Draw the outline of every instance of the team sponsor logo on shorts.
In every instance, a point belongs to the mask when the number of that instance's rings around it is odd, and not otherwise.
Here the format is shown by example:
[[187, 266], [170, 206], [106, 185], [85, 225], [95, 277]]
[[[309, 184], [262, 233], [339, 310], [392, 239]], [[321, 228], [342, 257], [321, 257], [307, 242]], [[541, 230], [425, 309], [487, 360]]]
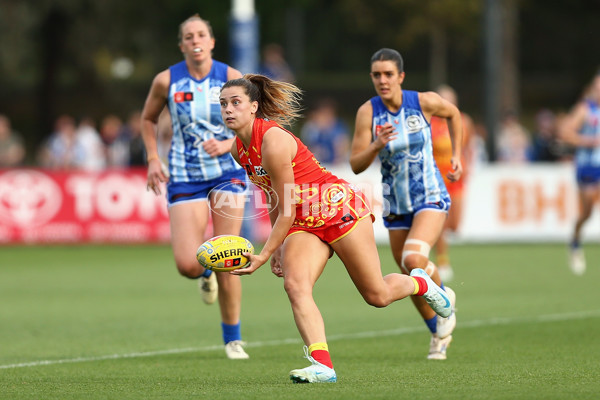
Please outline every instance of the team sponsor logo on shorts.
[[340, 230], [353, 223], [355, 223], [354, 222], [356, 218], [352, 215], [349, 213], [347, 213], [341, 218], [342, 224], [338, 225], [338, 227]]
[[342, 222], [349, 222], [355, 219], [355, 217], [349, 213], [347, 213], [341, 218]]
[[237, 185], [244, 189], [246, 188], [246, 183], [243, 181], [237, 178], [232, 178], [230, 181], [231, 184], [233, 185]]
[[343, 229], [347, 226], [353, 223], [353, 221], [349, 221], [349, 222], [344, 223], [340, 225], [338, 225], [338, 229]]

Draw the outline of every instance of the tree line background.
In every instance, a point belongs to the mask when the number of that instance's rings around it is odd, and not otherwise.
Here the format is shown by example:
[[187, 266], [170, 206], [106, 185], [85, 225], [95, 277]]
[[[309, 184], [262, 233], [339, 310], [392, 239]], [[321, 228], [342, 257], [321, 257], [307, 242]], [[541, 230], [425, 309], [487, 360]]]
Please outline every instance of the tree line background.
[[[177, 45], [178, 24], [195, 12], [211, 22], [217, 42], [213, 58], [229, 63], [229, 17], [231, 0], [160, 0], [153, 2], [133, 0], [4, 0], [0, 3], [0, 113], [10, 116], [14, 128], [24, 136], [30, 154], [52, 131], [54, 119], [65, 112], [79, 118], [87, 115], [97, 120], [109, 113], [125, 116], [142, 106], [154, 75], [182, 58]], [[260, 44], [281, 43], [296, 75], [296, 84], [304, 90], [306, 107], [322, 96], [330, 96], [338, 101], [341, 114], [352, 126], [354, 114], [359, 105], [374, 94], [368, 73], [370, 56], [382, 46], [398, 49], [405, 59], [405, 89], [432, 90], [439, 83], [448, 83], [458, 91], [462, 109], [480, 121], [484, 119], [485, 87], [484, 59], [486, 22], [484, 15], [486, 0], [256, 0], [255, 5], [260, 21]], [[599, 0], [491, 0], [499, 2], [501, 15], [500, 84], [502, 109], [517, 111], [525, 123], [541, 107], [564, 112], [580, 97], [584, 87], [600, 67]]]

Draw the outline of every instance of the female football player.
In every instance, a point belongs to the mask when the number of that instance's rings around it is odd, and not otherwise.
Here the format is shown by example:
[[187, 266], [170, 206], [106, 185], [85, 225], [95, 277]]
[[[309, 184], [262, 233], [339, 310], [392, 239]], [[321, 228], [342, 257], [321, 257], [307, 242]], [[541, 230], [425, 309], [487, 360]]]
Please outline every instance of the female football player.
[[[239, 276], [204, 269], [197, 261], [195, 256], [198, 246], [206, 240], [205, 234], [210, 216], [212, 220], [214, 235], [239, 234], [243, 215], [243, 207], [236, 207], [244, 202], [220, 201], [221, 196], [243, 196], [247, 183], [245, 173], [233, 159], [229, 151], [235, 135], [223, 125], [219, 109], [219, 94], [221, 86], [228, 80], [242, 77], [240, 72], [212, 58], [215, 41], [210, 23], [195, 15], [183, 21], [179, 29], [179, 44], [184, 60], [159, 73], [153, 80], [142, 114], [142, 133], [147, 154], [148, 168], [147, 180], [149, 189], [160, 195], [160, 182], [168, 182], [166, 186], [173, 252], [176, 265], [181, 275], [191, 279], [198, 279], [205, 303], [211, 304], [218, 298], [221, 312], [223, 336], [227, 356], [232, 359], [244, 359], [249, 357], [242, 347], [240, 322], [241, 302], [241, 282]], [[157, 150], [157, 125], [159, 116], [166, 104], [170, 113], [173, 137], [168, 158], [168, 172], [164, 169]]]
[[[449, 173], [452, 169], [452, 142], [446, 118], [432, 116], [430, 123], [431, 127], [433, 155], [451, 199], [451, 204], [443, 231], [434, 247], [436, 255], [436, 265], [442, 281], [448, 282], [453, 279], [453, 270], [450, 263], [449, 250], [449, 243], [445, 235], [450, 232], [457, 233], [462, 216], [463, 204], [463, 196], [465, 189], [466, 167], [470, 165], [470, 145], [473, 129], [473, 122], [467, 114], [461, 113], [463, 128], [463, 135], [461, 147], [463, 173], [460, 180], [449, 180]], [[440, 85], [435, 91], [443, 98], [458, 107], [458, 99], [455, 90], [447, 85]]]
[[[372, 55], [370, 75], [377, 95], [363, 104], [357, 111], [350, 163], [353, 170], [357, 174], [368, 168], [378, 156], [381, 162], [382, 180], [384, 188], [384, 203], [390, 208], [384, 209], [384, 224], [388, 230], [393, 255], [401, 271], [407, 275], [416, 269], [424, 269], [438, 285], [442, 285], [436, 266], [429, 259], [429, 252], [442, 233], [450, 204], [450, 198], [432, 154], [430, 121], [433, 115], [447, 120], [452, 144], [451, 168], [447, 175], [452, 182], [458, 180], [462, 172], [461, 160], [462, 122], [458, 108], [434, 92], [421, 93], [401, 89], [405, 76], [401, 55], [395, 50], [384, 48]], [[431, 333], [429, 359], [446, 359], [446, 350], [452, 339], [451, 334], [456, 324], [456, 318], [453, 312], [448, 318], [438, 318], [435, 311], [420, 297], [413, 296], [412, 300]], [[455, 301], [455, 293], [446, 287], [453, 308]]]
[[578, 187], [579, 213], [571, 237], [569, 267], [574, 274], [581, 275], [585, 273], [586, 267], [586, 262], [581, 243], [581, 232], [584, 225], [591, 215], [595, 204], [600, 197], [600, 72], [594, 78], [590, 84], [584, 98], [576, 104], [566, 118], [560, 129], [561, 138], [577, 148], [575, 156], [576, 179]]
[[312, 295], [313, 288], [333, 251], [339, 256], [355, 285], [367, 303], [376, 307], [384, 307], [397, 300], [413, 295], [422, 296], [441, 315], [448, 316], [451, 311], [450, 303], [444, 291], [435, 284], [423, 270], [415, 269], [410, 277], [396, 273], [382, 276], [372, 225], [373, 217], [365, 197], [358, 189], [324, 169], [301, 141], [290, 132], [282, 128], [300, 115], [300, 89], [291, 84], [272, 80], [262, 75], [246, 75], [241, 79], [231, 80], [224, 84], [220, 94], [221, 112], [225, 125], [235, 132], [236, 140], [231, 150], [234, 157], [245, 169], [253, 183], [264, 190], [268, 200], [272, 230], [260, 254], [248, 255], [251, 261], [249, 266], [231, 273], [239, 275], [251, 274], [271, 258], [271, 269], [274, 274], [284, 279], [284, 288], [291, 304], [296, 325], [305, 344], [305, 355], [312, 364], [308, 367], [290, 371], [290, 378], [295, 382], [335, 382], [337, 378], [328, 349], [323, 319]]

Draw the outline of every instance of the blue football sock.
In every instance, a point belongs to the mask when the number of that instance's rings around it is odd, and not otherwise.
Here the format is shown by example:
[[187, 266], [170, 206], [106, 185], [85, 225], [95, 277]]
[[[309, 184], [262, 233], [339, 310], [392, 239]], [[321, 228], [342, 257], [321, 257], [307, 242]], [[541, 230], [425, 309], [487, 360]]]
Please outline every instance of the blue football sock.
[[431, 333], [434, 334], [437, 332], [437, 320], [438, 316], [436, 314], [433, 318], [425, 320], [424, 321], [426, 324]]
[[209, 269], [205, 269], [205, 270], [201, 276], [202, 277], [208, 278], [213, 272], [213, 271]]
[[225, 344], [235, 340], [241, 340], [241, 322], [239, 322], [235, 325], [229, 325], [222, 322], [221, 324], [223, 333], [223, 339]]

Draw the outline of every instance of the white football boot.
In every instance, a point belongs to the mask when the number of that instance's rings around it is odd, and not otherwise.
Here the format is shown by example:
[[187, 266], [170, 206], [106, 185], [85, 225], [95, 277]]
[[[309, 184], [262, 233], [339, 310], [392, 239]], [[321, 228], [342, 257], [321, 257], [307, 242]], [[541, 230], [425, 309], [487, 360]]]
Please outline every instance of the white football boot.
[[427, 359], [434, 360], [446, 360], [446, 351], [450, 344], [452, 340], [452, 336], [451, 335], [444, 338], [440, 338], [435, 335], [431, 336], [429, 355], [428, 353]]
[[209, 305], [214, 303], [216, 301], [218, 293], [218, 283], [216, 277], [216, 273], [213, 271], [208, 278], [204, 277], [200, 277], [198, 280], [198, 284], [204, 303]]
[[573, 246], [570, 250], [569, 261], [569, 266], [571, 270], [574, 274], [579, 276], [584, 274], [586, 270], [586, 262], [584, 253], [582, 247], [573, 248]]
[[422, 268], [411, 269], [410, 276], [424, 278], [428, 286], [428, 290], [423, 296], [423, 297], [433, 310], [440, 316], [445, 318], [450, 316], [452, 312], [452, 306], [447, 295], [429, 276]]
[[450, 316], [443, 318], [438, 316], [436, 324], [436, 328], [437, 336], [441, 339], [445, 338], [450, 335], [451, 335], [456, 326], [456, 296], [453, 290], [446, 286], [444, 289], [450, 301], [452, 309]]
[[308, 347], [304, 346], [305, 357], [313, 364], [311, 366], [301, 369], [297, 369], [290, 371], [290, 379], [295, 383], [332, 383], [337, 381], [337, 377], [334, 369], [328, 367], [318, 362], [308, 354]]
[[225, 350], [226, 354], [229, 359], [248, 359], [249, 355], [244, 351], [243, 347], [246, 343], [240, 340], [229, 341], [225, 346]]
[[452, 281], [454, 277], [454, 273], [452, 267], [448, 264], [444, 264], [446, 265], [441, 265], [437, 266], [440, 277], [440, 278], [444, 283]]

